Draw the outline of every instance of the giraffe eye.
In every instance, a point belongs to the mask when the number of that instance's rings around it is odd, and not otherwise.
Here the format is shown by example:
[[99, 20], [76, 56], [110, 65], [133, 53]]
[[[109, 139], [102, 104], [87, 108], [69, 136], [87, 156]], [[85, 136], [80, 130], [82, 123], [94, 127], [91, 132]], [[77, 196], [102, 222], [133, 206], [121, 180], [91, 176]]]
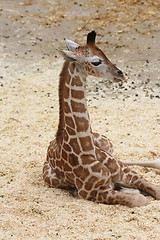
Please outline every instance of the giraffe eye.
[[97, 61], [94, 62], [90, 62], [95, 66], [97, 66], [101, 64], [103, 62], [100, 60], [96, 62]]

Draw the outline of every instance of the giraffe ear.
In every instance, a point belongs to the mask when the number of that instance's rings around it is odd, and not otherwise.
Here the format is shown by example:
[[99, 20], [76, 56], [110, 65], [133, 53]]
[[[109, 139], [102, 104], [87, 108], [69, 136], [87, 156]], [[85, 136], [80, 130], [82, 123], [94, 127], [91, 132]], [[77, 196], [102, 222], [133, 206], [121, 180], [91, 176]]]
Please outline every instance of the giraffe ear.
[[73, 51], [78, 47], [80, 46], [76, 43], [68, 39], [64, 39], [68, 50], [71, 51]]
[[87, 39], [87, 44], [94, 44], [95, 43], [96, 33], [97, 32], [93, 31], [89, 33], [88, 32]]
[[70, 62], [75, 62], [76, 60], [77, 62], [76, 57], [73, 53], [73, 52], [65, 50], [57, 49], [61, 54], [64, 58], [66, 60]]

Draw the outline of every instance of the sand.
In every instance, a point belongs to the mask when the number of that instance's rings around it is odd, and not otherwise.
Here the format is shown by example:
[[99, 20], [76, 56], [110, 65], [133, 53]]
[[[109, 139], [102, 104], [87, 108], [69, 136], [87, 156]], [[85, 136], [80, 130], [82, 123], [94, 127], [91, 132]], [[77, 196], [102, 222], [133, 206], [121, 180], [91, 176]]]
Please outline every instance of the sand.
[[[46, 18], [39, 18], [37, 11], [43, 7], [42, 13], [53, 7], [58, 9], [59, 5], [50, 1], [21, 1], [21, 5], [18, 1], [1, 1], [1, 19], [3, 24], [2, 33], [0, 67], [0, 110], [1, 114], [0, 123], [0, 150], [1, 154], [0, 161], [1, 166], [0, 171], [0, 209], [0, 239], [48, 239], [87, 239], [101, 240], [116, 239], [141, 240], [160, 239], [160, 202], [147, 195], [149, 203], [146, 207], [133, 208], [117, 205], [115, 206], [95, 203], [74, 197], [71, 191], [51, 188], [45, 185], [42, 176], [42, 169], [46, 156], [46, 151], [49, 143], [54, 137], [58, 122], [58, 76], [64, 60], [53, 50], [57, 45], [64, 46], [63, 39], [71, 31], [65, 18], [71, 9], [73, 14], [75, 10], [80, 17], [82, 7], [87, 8], [84, 0], [81, 6], [75, 4], [73, 12], [73, 3], [69, 1], [70, 10], [64, 9], [66, 15], [60, 20], [49, 22], [50, 26], [41, 24]], [[98, 43], [108, 38], [108, 45], [99, 44], [108, 53], [108, 57], [114, 62], [127, 74], [128, 82], [122, 86], [118, 84], [111, 84], [101, 79], [88, 78], [87, 89], [88, 108], [90, 115], [93, 130], [107, 135], [112, 141], [114, 145], [114, 157], [124, 161], [142, 161], [160, 158], [160, 102], [159, 65], [160, 61], [157, 50], [160, 33], [157, 24], [144, 28], [149, 23], [144, 20], [144, 25], [138, 21], [136, 26], [141, 30], [145, 28], [145, 33], [140, 33], [131, 28], [130, 32], [123, 32], [119, 45], [124, 47], [114, 47], [119, 38], [114, 31], [114, 27], [110, 29], [111, 33], [105, 28], [105, 35], [98, 35]], [[142, 175], [148, 180], [156, 184], [160, 184], [160, 171], [155, 169], [136, 167], [131, 167]], [[74, 27], [71, 39], [75, 41], [78, 37], [76, 30], [80, 20], [75, 23], [70, 20]], [[78, 31], [81, 44], [89, 27], [87, 24], [84, 29]], [[32, 31], [33, 35], [28, 36], [27, 31]], [[149, 20], [150, 24], [156, 18], [152, 17]], [[156, 13], [156, 4], [152, 10]], [[91, 13], [95, 10], [89, 6]], [[142, 7], [136, 3], [135, 7]], [[13, 19], [16, 15], [18, 20]]]

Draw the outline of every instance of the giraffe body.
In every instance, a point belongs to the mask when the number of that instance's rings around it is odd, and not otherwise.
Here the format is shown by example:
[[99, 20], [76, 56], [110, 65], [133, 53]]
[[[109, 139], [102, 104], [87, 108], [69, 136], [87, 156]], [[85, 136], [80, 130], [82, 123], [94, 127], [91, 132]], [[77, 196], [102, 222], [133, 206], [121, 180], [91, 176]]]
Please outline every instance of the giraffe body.
[[68, 51], [63, 50], [62, 53], [66, 60], [60, 73], [59, 92], [59, 103], [60, 109], [59, 124], [55, 139], [51, 142], [48, 148], [46, 162], [44, 163], [43, 172], [44, 179], [49, 186], [54, 187], [76, 187], [78, 191], [78, 195], [83, 198], [97, 202], [112, 204], [122, 204], [132, 207], [146, 205], [148, 200], [142, 195], [137, 193], [127, 193], [116, 190], [116, 187], [120, 185], [128, 187], [141, 189], [149, 193], [160, 200], [160, 187], [147, 182], [144, 178], [133, 171], [124, 163], [115, 159], [112, 155], [113, 151], [112, 143], [104, 136], [97, 133], [93, 133], [91, 128], [89, 116], [87, 109], [86, 94], [86, 78], [88, 74], [100, 77], [107, 77], [111, 78], [115, 81], [124, 81], [125, 79], [122, 72], [109, 61], [104, 54], [95, 44], [95, 31], [88, 34], [86, 45], [81, 47], [77, 44], [69, 40], [66, 40]]

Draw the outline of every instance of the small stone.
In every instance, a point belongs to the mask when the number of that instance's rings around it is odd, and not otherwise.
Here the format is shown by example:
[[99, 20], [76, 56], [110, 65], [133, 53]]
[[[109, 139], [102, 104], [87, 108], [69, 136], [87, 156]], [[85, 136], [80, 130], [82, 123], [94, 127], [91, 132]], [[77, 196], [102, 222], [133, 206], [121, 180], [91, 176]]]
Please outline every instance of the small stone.
[[115, 234], [111, 234], [112, 237], [116, 237], [116, 235]]
[[98, 106], [94, 106], [95, 109], [98, 109]]
[[150, 99], [153, 99], [154, 96], [151, 94], [150, 95]]

